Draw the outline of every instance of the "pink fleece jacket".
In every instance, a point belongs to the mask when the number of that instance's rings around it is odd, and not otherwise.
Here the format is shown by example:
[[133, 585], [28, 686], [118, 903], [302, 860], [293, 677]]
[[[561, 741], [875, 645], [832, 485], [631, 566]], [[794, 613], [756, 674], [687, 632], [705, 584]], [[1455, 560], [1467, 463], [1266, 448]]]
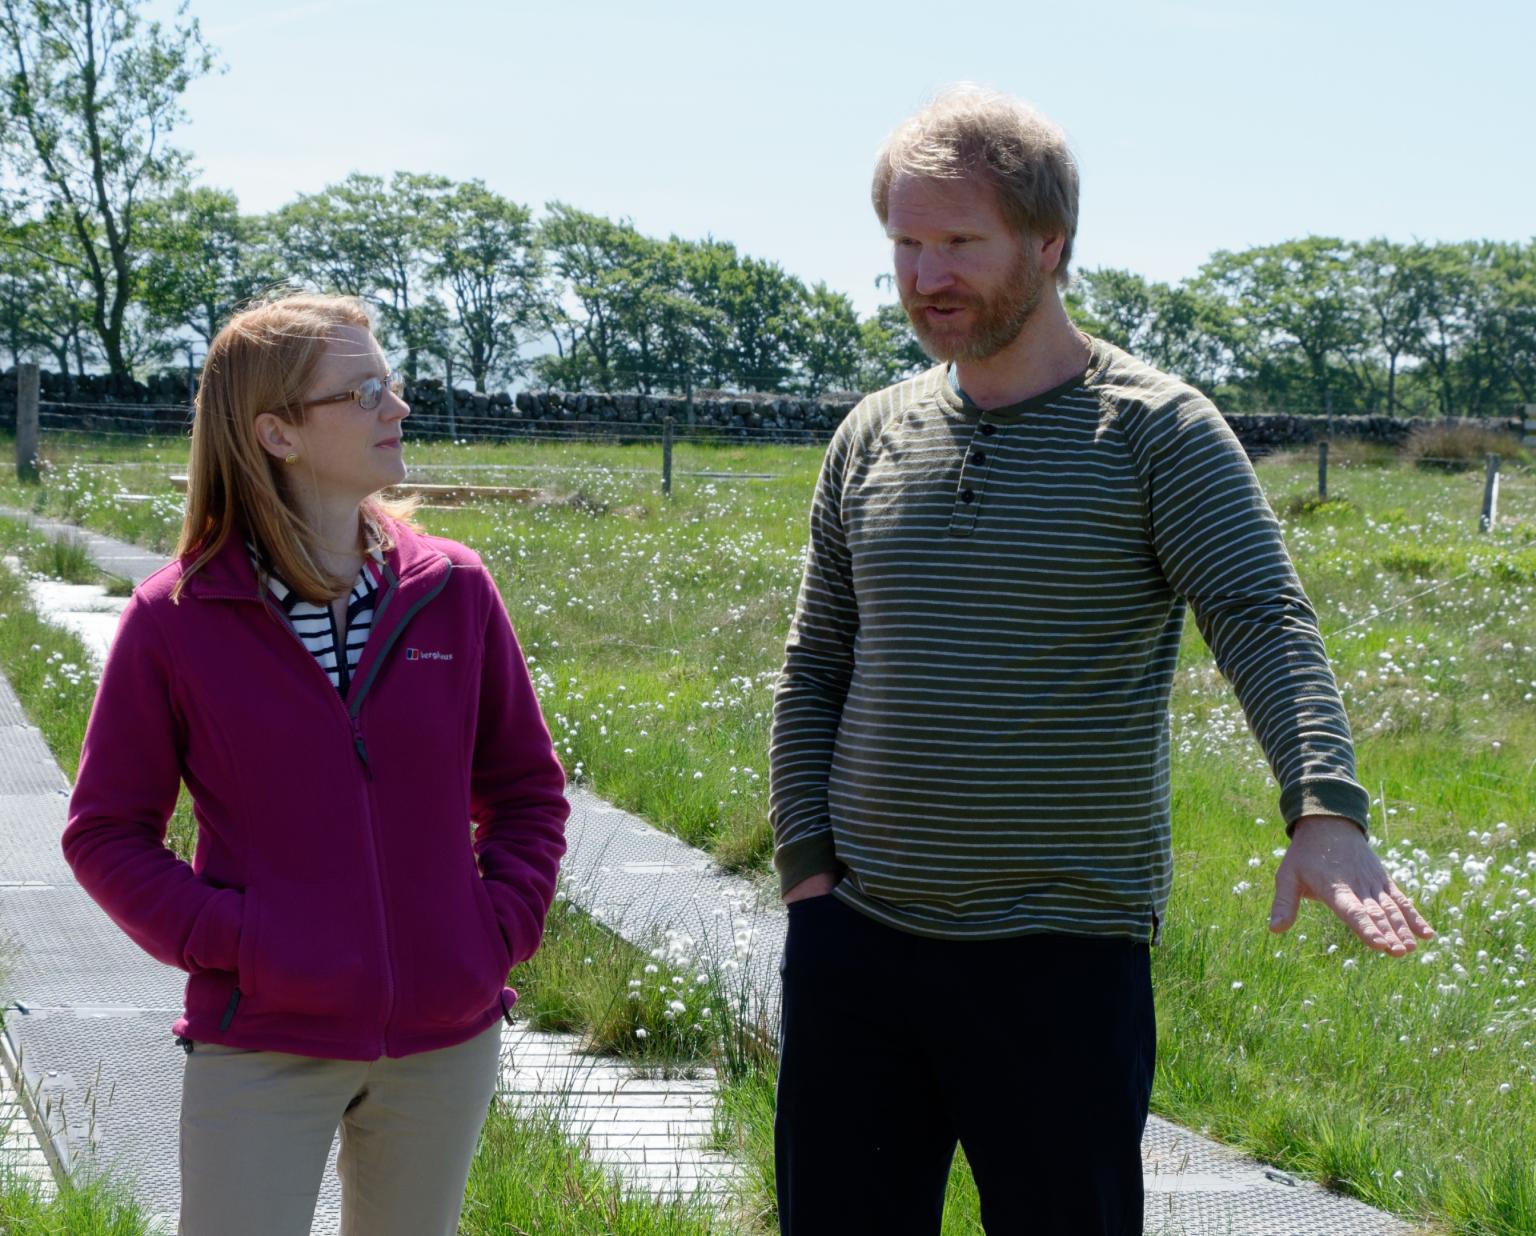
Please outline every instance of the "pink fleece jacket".
[[[188, 971], [184, 1014], [172, 1029], [196, 1041], [363, 1061], [451, 1046], [481, 1033], [516, 1000], [507, 972], [538, 948], [564, 848], [564, 778], [502, 601], [478, 557], [463, 546], [397, 526], [370, 635], [345, 701], [260, 587], [238, 536], [189, 581], [178, 605], [169, 598], [183, 567], [174, 562], [138, 587], [123, 616], [96, 696], [62, 844], [80, 884], [133, 939], [158, 960]], [[166, 825], [183, 779], [194, 803], [199, 843], [190, 866], [163, 846]]]

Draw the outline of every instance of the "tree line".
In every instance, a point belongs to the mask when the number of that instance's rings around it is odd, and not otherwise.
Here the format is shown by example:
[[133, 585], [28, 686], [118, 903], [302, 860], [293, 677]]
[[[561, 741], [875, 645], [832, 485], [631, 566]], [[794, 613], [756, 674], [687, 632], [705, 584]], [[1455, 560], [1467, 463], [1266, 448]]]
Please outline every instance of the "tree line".
[[[819, 283], [810, 287], [775, 263], [740, 253], [728, 241], [646, 237], [630, 223], [551, 202], [541, 217], [480, 183], [399, 171], [387, 179], [357, 173], [262, 216], [242, 213], [234, 193], [184, 184], [135, 204], [131, 240], [121, 256], [128, 273], [123, 313], [95, 314], [101, 284], [70, 219], [57, 209], [0, 219], [0, 345], [13, 358], [41, 352], [66, 376], [104, 367], [116, 376], [168, 364], [191, 343], [201, 352], [236, 305], [277, 288], [302, 286], [360, 296], [376, 308], [381, 335], [410, 377], [443, 376], [484, 391], [521, 379], [571, 389], [685, 392], [693, 387], [819, 393], [881, 386], [924, 363], [898, 310], [860, 320], [848, 296]], [[529, 355], [542, 342], [550, 351]]]
[[[42, 356], [67, 377], [105, 370], [116, 381], [193, 356], [239, 303], [287, 285], [350, 293], [375, 305], [382, 335], [406, 372], [492, 390], [517, 379], [568, 389], [685, 393], [696, 388], [816, 393], [877, 388], [928, 364], [896, 303], [861, 320], [847, 294], [797, 279], [776, 262], [741, 253], [728, 241], [648, 237], [632, 225], [554, 201], [535, 213], [478, 181], [399, 171], [387, 178], [356, 173], [267, 214], [245, 214], [233, 193], [195, 183], [189, 156], [169, 143], [188, 83], [214, 66], [213, 54], [184, 8], [171, 25], [145, 20], [139, 0], [0, 0], [0, 357]], [[1516, 243], [1403, 244], [1313, 237], [1213, 256], [1194, 277], [1177, 284], [1156, 283], [1123, 269], [1081, 271], [1068, 290], [1068, 308], [1085, 327], [1203, 388], [1232, 410], [1487, 414], [1536, 399], [1536, 246]]]
[[1207, 391], [1232, 410], [1482, 416], [1503, 414], [1514, 405], [1536, 402], [1536, 244], [1487, 241], [1438, 243], [1310, 237], [1236, 252], [1218, 251], [1193, 278], [1171, 286], [1119, 269], [1090, 270], [1077, 277], [1068, 300], [1081, 324]]

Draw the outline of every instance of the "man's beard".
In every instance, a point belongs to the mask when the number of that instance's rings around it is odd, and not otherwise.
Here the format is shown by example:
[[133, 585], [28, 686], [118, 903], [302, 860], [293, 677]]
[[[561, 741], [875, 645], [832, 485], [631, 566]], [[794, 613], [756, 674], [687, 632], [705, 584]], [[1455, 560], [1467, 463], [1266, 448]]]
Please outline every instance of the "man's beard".
[[[970, 294], [904, 298], [902, 302], [920, 346], [935, 360], [944, 362], [985, 360], [1001, 351], [1015, 340], [1039, 304], [1044, 278], [1027, 250], [1020, 253], [997, 295], [989, 299]], [[974, 324], [964, 333], [933, 328], [923, 310], [928, 307], [962, 307], [974, 311]]]

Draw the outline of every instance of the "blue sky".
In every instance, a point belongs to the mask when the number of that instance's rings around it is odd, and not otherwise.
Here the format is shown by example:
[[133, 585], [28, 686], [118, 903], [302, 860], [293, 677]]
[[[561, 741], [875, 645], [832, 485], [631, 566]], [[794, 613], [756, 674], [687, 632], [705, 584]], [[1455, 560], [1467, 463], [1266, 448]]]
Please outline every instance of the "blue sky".
[[[536, 209], [552, 199], [632, 221], [647, 233], [724, 238], [801, 276], [848, 292], [863, 313], [888, 297], [873, 286], [889, 255], [867, 199], [870, 164], [884, 134], [946, 82], [974, 80], [1026, 97], [1066, 127], [1084, 170], [1077, 266], [1124, 266], [1161, 280], [1189, 276], [1210, 253], [1309, 234], [1439, 240], [1479, 237], [1530, 240], [1536, 233], [1536, 80], [1536, 5], [1507, 0], [1461, 2], [1132, 0], [1048, 6], [987, 0], [919, 4], [790, 0], [751, 6], [710, 3], [482, 3], [471, 0], [309, 0], [256, 10], [249, 0], [191, 0], [226, 70], [193, 85], [185, 98], [192, 120], [172, 139], [194, 152], [205, 182], [235, 190], [248, 210], [267, 210], [355, 170], [386, 174], [396, 168], [475, 178]], [[169, 16], [175, 4], [154, 2], [148, 11]]]

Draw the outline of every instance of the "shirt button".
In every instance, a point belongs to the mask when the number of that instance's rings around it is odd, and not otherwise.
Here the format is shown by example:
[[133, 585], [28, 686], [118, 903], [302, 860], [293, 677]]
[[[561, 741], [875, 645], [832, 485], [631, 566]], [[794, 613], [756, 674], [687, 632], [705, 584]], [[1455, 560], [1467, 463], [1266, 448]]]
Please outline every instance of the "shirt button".
[[986, 455], [983, 451], [977, 450], [972, 452], [972, 461], [978, 466], [986, 464]]
[[996, 431], [996, 425], [989, 423], [981, 423], [980, 430], [983, 435], [990, 436]]
[[974, 490], [967, 488], [961, 491], [959, 495], [961, 501], [968, 504], [974, 501]]

